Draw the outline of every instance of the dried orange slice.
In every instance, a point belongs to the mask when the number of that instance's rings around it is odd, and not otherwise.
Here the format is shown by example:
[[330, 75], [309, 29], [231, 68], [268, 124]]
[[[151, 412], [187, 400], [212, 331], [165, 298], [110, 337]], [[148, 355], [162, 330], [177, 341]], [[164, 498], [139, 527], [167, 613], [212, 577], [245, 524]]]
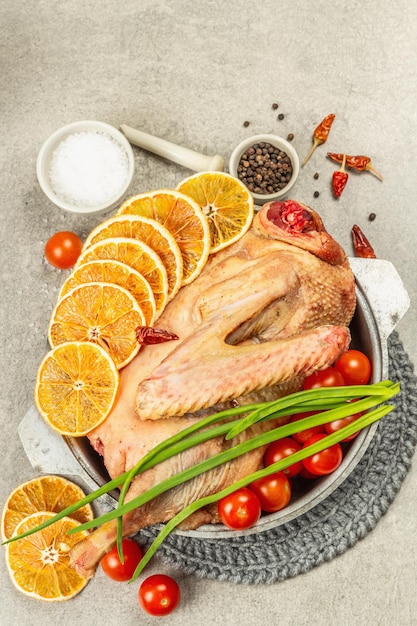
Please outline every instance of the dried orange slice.
[[168, 289], [168, 281], [167, 272], [159, 256], [146, 244], [133, 238], [115, 237], [116, 238], [105, 239], [89, 246], [79, 257], [76, 264], [75, 270], [85, 263], [95, 260], [116, 260], [126, 264], [139, 272], [148, 281], [155, 299], [156, 311], [157, 316], [161, 313], [167, 303]]
[[196, 278], [203, 268], [207, 260], [210, 249], [210, 235], [208, 223], [198, 204], [191, 198], [178, 191], [166, 189], [162, 189], [134, 196], [124, 202], [117, 211], [118, 216], [127, 214], [138, 215], [154, 219], [165, 226], [175, 239], [180, 249], [183, 260], [183, 285], [187, 284]]
[[[1, 522], [1, 532], [3, 540], [9, 539], [14, 533], [17, 525], [25, 518], [34, 513], [44, 511], [58, 513], [83, 498], [85, 494], [79, 486], [67, 479], [57, 475], [44, 475], [25, 482], [17, 486], [8, 497], [3, 507]], [[82, 523], [93, 519], [92, 507], [88, 504], [74, 512], [71, 517]]]
[[229, 174], [222, 172], [204, 172], [192, 175], [178, 184], [177, 190], [191, 197], [201, 208], [209, 223], [211, 239], [211, 248], [210, 253], [214, 253], [226, 247], [239, 239], [249, 228], [252, 222], [254, 214], [254, 199], [246, 187], [241, 181]]
[[146, 244], [159, 255], [167, 271], [168, 281], [168, 295], [169, 299], [173, 298], [181, 286], [183, 275], [183, 260], [179, 247], [171, 233], [161, 224], [156, 220], [142, 216], [130, 215], [124, 215], [111, 218], [102, 223], [93, 230], [87, 238], [83, 246], [83, 250], [87, 249], [90, 245], [105, 239], [117, 237], [132, 237], [140, 240]]
[[[88, 580], [79, 574], [70, 566], [69, 553], [73, 546], [88, 535], [87, 531], [82, 531], [69, 535], [67, 531], [78, 526], [79, 522], [69, 517], [64, 517], [46, 528], [26, 537], [18, 539], [6, 546], [6, 562], [11, 579], [17, 589], [27, 595], [44, 601], [61, 601], [69, 599], [78, 594], [86, 585]], [[17, 525], [15, 535], [19, 535], [31, 530], [56, 515], [50, 512], [37, 512], [25, 518]]]
[[35, 388], [35, 403], [41, 415], [50, 426], [62, 435], [83, 436], [103, 422], [111, 410], [116, 398], [119, 382], [118, 369], [107, 351], [95, 343], [75, 341], [58, 345], [46, 354], [38, 370]]
[[109, 352], [118, 369], [128, 364], [136, 355], [140, 347], [136, 337], [136, 328], [145, 325], [145, 317], [134, 297], [125, 289], [117, 285], [109, 283], [94, 282], [81, 284], [73, 289], [58, 302], [52, 314], [48, 330], [48, 337], [50, 345], [54, 347], [62, 343], [74, 341], [90, 341], [98, 344]]
[[59, 300], [72, 289], [81, 284], [91, 282], [104, 282], [116, 284], [126, 289], [131, 293], [138, 303], [143, 312], [147, 325], [152, 326], [156, 313], [155, 299], [151, 288], [147, 280], [138, 272], [131, 267], [118, 261], [110, 260], [98, 260], [86, 263], [73, 270], [61, 287], [58, 298]]

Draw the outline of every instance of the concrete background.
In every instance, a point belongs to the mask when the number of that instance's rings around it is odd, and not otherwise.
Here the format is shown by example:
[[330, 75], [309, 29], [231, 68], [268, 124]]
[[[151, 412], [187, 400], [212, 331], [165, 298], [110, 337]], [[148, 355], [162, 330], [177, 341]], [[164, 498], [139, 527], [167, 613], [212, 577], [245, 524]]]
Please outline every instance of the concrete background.
[[[101, 218], [82, 218], [59, 211], [43, 195], [36, 180], [35, 161], [42, 142], [60, 126], [81, 119], [98, 119], [117, 126], [124, 123], [208, 154], [221, 153], [227, 160], [236, 142], [261, 131], [294, 136], [293, 144], [302, 158], [308, 151], [315, 126], [331, 111], [337, 115], [327, 146], [318, 149], [300, 176], [291, 196], [317, 209], [334, 237], [352, 254], [350, 228], [358, 222], [370, 239], [379, 257], [393, 262], [406, 285], [413, 305], [398, 327], [404, 345], [414, 363], [417, 358], [416, 200], [417, 108], [417, 3], [406, 1], [352, 2], [295, 0], [289, 4], [266, 0], [262, 2], [166, 0], [114, 1], [3, 0], [0, 4], [1, 252], [1, 294], [0, 499], [2, 503], [17, 484], [36, 475], [24, 453], [17, 432], [19, 422], [32, 403], [37, 367], [47, 348], [46, 333], [49, 315], [65, 275], [44, 263], [43, 246], [55, 231], [69, 229], [85, 237]], [[417, 623], [416, 467], [415, 463], [393, 505], [374, 530], [347, 553], [307, 574], [272, 586], [244, 587], [175, 574], [184, 594], [181, 607], [163, 621], [168, 625], [229, 624], [300, 626], [313, 624], [410, 626]], [[2, 558], [0, 562], [1, 589], [0, 620], [1, 624], [124, 625], [155, 623], [136, 604], [136, 585], [116, 585], [99, 573], [78, 598], [62, 604], [39, 603], [18, 593], [11, 584]], [[353, 176], [338, 202], [331, 196], [330, 179], [335, 166], [325, 158], [327, 149], [369, 155], [385, 177], [382, 183], [369, 173]], [[136, 172], [133, 193], [174, 186], [191, 172], [135, 148]], [[171, 570], [155, 560], [148, 572]], [[376, 213], [375, 221], [367, 221], [370, 212]]]

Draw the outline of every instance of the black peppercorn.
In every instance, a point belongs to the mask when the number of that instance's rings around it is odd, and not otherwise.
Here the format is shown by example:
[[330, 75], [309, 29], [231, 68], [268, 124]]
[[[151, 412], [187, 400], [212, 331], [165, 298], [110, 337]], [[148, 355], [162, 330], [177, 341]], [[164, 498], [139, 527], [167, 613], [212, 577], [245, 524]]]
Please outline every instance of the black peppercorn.
[[369, 214], [368, 219], [370, 221], [374, 221], [376, 217], [376, 214], [373, 212]]
[[314, 195], [314, 198], [318, 198], [320, 194], [319, 193], [318, 191], [315, 191], [313, 195]]
[[277, 103], [273, 103], [272, 105], [272, 109], [275, 110], [278, 108], [278, 104]]
[[242, 155], [238, 164], [237, 171], [238, 178], [253, 192], [266, 195], [276, 192], [284, 188], [289, 182], [291, 178], [293, 170], [291, 161], [287, 154], [270, 143], [264, 142], [260, 142], [248, 148]]
[[278, 116], [278, 120], [283, 120], [285, 116], [283, 115], [285, 114], [280, 113]]
[[319, 177], [319, 174], [316, 172], [313, 177], [316, 181]]
[[249, 121], [245, 121], [243, 124], [244, 127], [248, 127], [250, 123]]
[[294, 135], [293, 133], [289, 133], [287, 136], [287, 140], [290, 141], [292, 141], [294, 139]]

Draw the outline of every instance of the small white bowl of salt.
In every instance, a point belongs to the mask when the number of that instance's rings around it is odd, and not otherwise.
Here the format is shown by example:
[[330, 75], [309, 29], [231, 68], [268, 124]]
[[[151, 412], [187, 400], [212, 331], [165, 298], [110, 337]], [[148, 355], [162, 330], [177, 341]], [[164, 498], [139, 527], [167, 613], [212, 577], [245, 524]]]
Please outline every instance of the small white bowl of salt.
[[84, 214], [102, 213], [114, 209], [121, 203], [128, 191], [134, 175], [134, 155], [130, 144], [121, 132], [111, 125], [97, 121], [79, 121], [60, 128], [49, 137], [41, 147], [37, 160], [37, 175], [39, 183], [44, 193], [54, 204], [62, 209], [73, 213]]

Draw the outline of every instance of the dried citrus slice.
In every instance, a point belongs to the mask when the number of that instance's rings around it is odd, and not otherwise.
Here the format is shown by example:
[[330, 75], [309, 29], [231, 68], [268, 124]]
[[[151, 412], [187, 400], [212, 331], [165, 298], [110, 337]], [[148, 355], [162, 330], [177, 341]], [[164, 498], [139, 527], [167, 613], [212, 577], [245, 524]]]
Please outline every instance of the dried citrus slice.
[[181, 251], [183, 262], [183, 276], [182, 285], [187, 284], [196, 278], [203, 268], [207, 260], [210, 249], [210, 235], [208, 223], [199, 206], [194, 200], [178, 191], [166, 189], [161, 189], [154, 191], [134, 196], [124, 202], [117, 211], [118, 216], [127, 214], [138, 215], [154, 219], [165, 226], [175, 239]]
[[[9, 539], [13, 535], [17, 525], [25, 518], [34, 513], [44, 511], [57, 513], [83, 498], [85, 494], [79, 486], [67, 479], [57, 475], [44, 475], [30, 480], [18, 485], [8, 497], [3, 507], [1, 522], [1, 532], [3, 540]], [[74, 512], [71, 517], [82, 523], [93, 519], [92, 507], [88, 504]]]
[[[79, 574], [70, 566], [69, 553], [73, 546], [88, 535], [87, 531], [82, 531], [69, 535], [67, 531], [78, 526], [79, 522], [69, 517], [64, 517], [46, 528], [26, 537], [14, 541], [6, 546], [6, 562], [12, 582], [20, 591], [29, 596], [46, 601], [61, 601], [69, 599], [78, 594], [87, 584], [88, 580]], [[16, 527], [15, 535], [20, 535], [35, 528], [42, 523], [51, 519], [56, 514], [49, 512], [37, 512], [23, 519]]]
[[81, 284], [91, 282], [104, 282], [116, 284], [126, 289], [131, 293], [138, 303], [143, 312], [147, 325], [151, 326], [155, 318], [156, 311], [155, 300], [152, 290], [147, 280], [138, 272], [131, 267], [118, 261], [110, 260], [97, 260], [83, 264], [73, 270], [61, 287], [58, 298], [60, 299], [75, 287]]
[[107, 351], [95, 343], [75, 341], [58, 345], [46, 354], [38, 370], [35, 388], [35, 403], [41, 415], [52, 428], [61, 434], [77, 437], [85, 435], [105, 420], [116, 399], [119, 382], [118, 369]]
[[161, 224], [156, 220], [142, 216], [130, 215], [123, 215], [111, 218], [102, 223], [93, 230], [87, 238], [84, 244], [83, 250], [87, 249], [90, 245], [105, 239], [117, 237], [131, 237], [138, 239], [147, 244], [150, 248], [156, 252], [161, 259], [167, 271], [168, 281], [168, 295], [169, 299], [173, 298], [181, 286], [183, 275], [183, 262], [181, 253], [178, 245], [172, 234]]
[[145, 325], [145, 317], [134, 297], [125, 288], [109, 283], [94, 282], [81, 284], [73, 289], [58, 302], [52, 314], [48, 330], [48, 337], [51, 348], [69, 341], [90, 341], [98, 344], [109, 352], [118, 369], [122, 368], [132, 360], [139, 350], [140, 346], [136, 337], [136, 328]]
[[236, 178], [224, 172], [204, 172], [192, 175], [178, 184], [177, 189], [195, 200], [207, 218], [209, 223], [211, 239], [211, 248], [210, 253], [214, 253], [226, 247], [239, 239], [249, 228], [252, 222], [254, 214], [254, 199], [244, 184]]
[[157, 316], [161, 313], [167, 303], [168, 285], [168, 281], [167, 272], [159, 256], [146, 244], [133, 238], [115, 237], [116, 238], [105, 239], [89, 246], [80, 256], [76, 262], [75, 270], [85, 263], [95, 260], [116, 260], [126, 264], [134, 269], [144, 276], [150, 285], [154, 296]]

